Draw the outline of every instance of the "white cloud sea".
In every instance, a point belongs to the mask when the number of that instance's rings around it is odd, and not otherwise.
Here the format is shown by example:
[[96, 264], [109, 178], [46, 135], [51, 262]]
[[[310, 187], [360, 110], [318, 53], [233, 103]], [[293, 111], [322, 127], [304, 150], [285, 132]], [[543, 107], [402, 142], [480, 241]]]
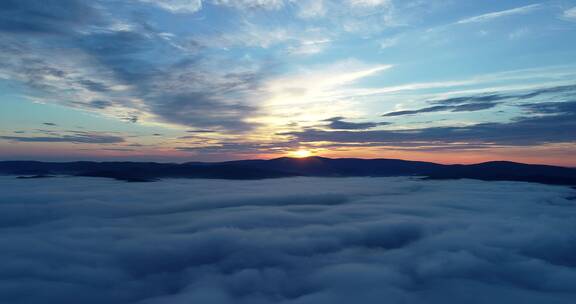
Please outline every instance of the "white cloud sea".
[[427, 181], [405, 178], [299, 178], [253, 181], [199, 180], [166, 180], [154, 183], [128, 183], [94, 178], [62, 178], [27, 180], [0, 176], [0, 302], [14, 304], [26, 303], [139, 304], [205, 304], [404, 303], [547, 303], [576, 303], [576, 203], [574, 190], [564, 187], [512, 182], [452, 181]]

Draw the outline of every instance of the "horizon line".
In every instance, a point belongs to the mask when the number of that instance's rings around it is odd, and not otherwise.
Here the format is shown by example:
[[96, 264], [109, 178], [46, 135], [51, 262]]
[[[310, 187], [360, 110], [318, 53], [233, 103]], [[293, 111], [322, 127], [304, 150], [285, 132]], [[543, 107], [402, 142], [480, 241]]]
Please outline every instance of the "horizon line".
[[52, 163], [71, 163], [82, 162], [105, 163], [145, 163], [168, 164], [183, 164], [192, 163], [215, 164], [246, 161], [268, 161], [282, 159], [304, 160], [315, 159], [344, 160], [342, 159], [369, 160], [392, 160], [427, 163], [443, 165], [474, 165], [492, 163], [501, 163], [503, 162], [520, 164], [572, 168], [576, 168], [576, 166], [555, 165], [551, 164], [522, 162], [500, 159], [502, 160], [493, 160], [480, 162], [466, 163], [447, 163], [396, 158], [374, 158], [352, 157], [344, 157], [336, 158], [313, 155], [314, 156], [300, 157], [286, 156], [270, 158], [252, 158], [232, 160], [216, 161], [193, 161], [195, 160], [180, 162], [158, 161], [117, 160], [79, 160], [57, 161], [49, 161], [25, 159], [4, 160], [0, 158], [0, 162], [29, 162]]

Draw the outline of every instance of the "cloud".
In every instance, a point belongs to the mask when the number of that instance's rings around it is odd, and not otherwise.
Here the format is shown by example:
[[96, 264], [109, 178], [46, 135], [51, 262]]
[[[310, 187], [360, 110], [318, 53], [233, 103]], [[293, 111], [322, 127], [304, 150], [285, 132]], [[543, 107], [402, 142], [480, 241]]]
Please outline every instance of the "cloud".
[[516, 15], [526, 14], [531, 12], [536, 9], [540, 8], [543, 5], [539, 4], [534, 4], [501, 11], [489, 13], [468, 18], [460, 20], [455, 24], [464, 24], [484, 22], [504, 17]]
[[453, 104], [476, 103], [488, 103], [506, 100], [526, 100], [542, 96], [543, 95], [549, 98], [560, 98], [565, 99], [564, 95], [569, 96], [576, 92], [576, 85], [572, 84], [567, 85], [551, 86], [520, 90], [514, 90], [521, 92], [513, 93], [487, 93], [476, 95], [461, 96], [442, 99], [430, 100], [426, 102], [433, 104], [447, 104], [451, 105]]
[[320, 53], [326, 48], [331, 41], [328, 39], [318, 39], [316, 40], [305, 40], [301, 41], [298, 45], [290, 48], [288, 50], [289, 53], [295, 55], [312, 55]]
[[[213, 139], [228, 137], [222, 141], [234, 141], [231, 137], [250, 134], [250, 140], [283, 141], [275, 133], [323, 124], [332, 130], [367, 130], [376, 127], [371, 120], [320, 122], [324, 118], [336, 116], [361, 118], [362, 113], [376, 107], [387, 110], [386, 102], [378, 102], [373, 94], [387, 94], [414, 90], [418, 91], [478, 85], [481, 80], [410, 84], [378, 89], [378, 83], [386, 80], [380, 73], [393, 66], [385, 63], [386, 58], [366, 57], [367, 61], [344, 59], [350, 42], [365, 46], [367, 51], [381, 42], [383, 47], [394, 44], [397, 37], [403, 37], [400, 29], [384, 30], [408, 24], [399, 17], [433, 8], [420, 1], [312, 1], [270, 0], [218, 1], [183, 0], [133, 1], [26, 0], [20, 1], [7, 0], [0, 4], [0, 57], [5, 58], [0, 66], [0, 77], [16, 84], [14, 88], [31, 100], [40, 103], [54, 103], [134, 123], [130, 128], [139, 128], [150, 125], [180, 129], [214, 130]], [[456, 106], [449, 111], [476, 111], [489, 108], [489, 104]], [[303, 58], [323, 52], [332, 59]], [[170, 16], [170, 13], [198, 13], [193, 16]], [[426, 27], [419, 19], [411, 28]], [[169, 148], [179, 146], [171, 140], [165, 144]], [[300, 122], [299, 126], [287, 127], [291, 121]], [[493, 85], [498, 80], [490, 79], [483, 82]], [[321, 64], [309, 64], [318, 59]], [[302, 20], [293, 18], [319, 18]]]
[[388, 0], [349, 0], [348, 2], [353, 6], [367, 7], [386, 6], [391, 5], [392, 1]]
[[193, 93], [180, 95], [169, 96], [167, 100], [155, 108], [155, 112], [169, 121], [184, 125], [191, 125], [203, 127], [223, 127], [230, 132], [237, 131], [246, 131], [251, 129], [253, 125], [241, 120], [243, 116], [254, 111], [252, 107], [239, 104], [228, 104], [215, 100], [210, 97], [200, 94]]
[[[176, 147], [176, 150], [180, 151], [191, 152], [196, 152], [206, 154], [225, 154], [240, 155], [245, 153], [249, 153], [266, 152], [270, 147], [270, 145], [253, 143], [250, 142], [244, 143], [224, 142], [220, 142], [216, 144], [203, 144], [196, 146], [186, 146]], [[183, 139], [189, 138], [186, 135]]]
[[0, 301], [15, 304], [36, 303], [137, 304], [184, 303], [286, 304], [323, 303], [391, 303], [430, 304], [475, 302], [496, 303], [501, 302], [570, 304], [576, 295], [576, 268], [574, 236], [566, 231], [576, 230], [574, 201], [565, 199], [575, 193], [569, 188], [512, 182], [448, 181], [428, 181], [406, 178], [302, 178], [237, 182], [218, 180], [167, 180], [148, 185], [87, 178], [28, 180], [0, 177], [3, 188], [3, 202], [0, 207], [1, 282]]
[[154, 5], [173, 13], [195, 13], [203, 8], [203, 3], [209, 3], [215, 5], [225, 6], [240, 9], [259, 9], [276, 10], [281, 8], [285, 5], [284, 0], [209, 0], [211, 1], [201, 0], [139, 0], [142, 2]]
[[534, 97], [545, 94], [556, 93], [564, 93], [575, 92], [576, 90], [576, 84], [570, 84], [572, 85], [567, 85], [551, 87], [547, 87], [535, 90], [532, 92], [526, 93], [528, 94], [518, 96], [518, 98], [529, 98]]
[[202, 0], [139, 0], [142, 2], [151, 4], [174, 13], [193, 13], [200, 10], [202, 7]]
[[399, 40], [398, 37], [395, 37], [391, 38], [387, 38], [383, 40], [379, 43], [379, 46], [381, 50], [393, 47], [397, 45]]
[[285, 0], [212, 0], [213, 4], [232, 7], [242, 9], [259, 9], [276, 10], [282, 8], [285, 4]]
[[330, 123], [326, 126], [331, 129], [338, 130], [362, 130], [374, 128], [378, 126], [390, 124], [389, 123], [383, 122], [378, 123], [374, 122], [355, 123], [353, 122], [344, 121], [345, 117], [334, 117], [323, 120]]
[[303, 0], [296, 2], [299, 6], [298, 16], [302, 18], [314, 18], [321, 17], [325, 16], [326, 12], [326, 7], [323, 0]]
[[104, 109], [113, 105], [113, 103], [109, 101], [103, 100], [93, 100], [89, 102], [89, 106], [99, 109]]
[[385, 117], [398, 116], [408, 115], [422, 113], [436, 112], [445, 111], [451, 110], [453, 108], [450, 106], [432, 106], [434, 107], [430, 107], [416, 110], [404, 110], [391, 112], [381, 115]]
[[531, 31], [530, 29], [526, 27], [523, 27], [513, 31], [508, 35], [510, 39], [520, 39], [530, 35]]
[[[160, 45], [141, 33], [123, 33], [115, 32], [97, 38], [93, 37], [88, 50], [96, 50], [95, 56], [124, 82], [132, 87], [134, 92], [144, 100], [144, 110], [153, 115], [159, 121], [186, 126], [205, 128], [217, 128], [235, 132], [247, 131], [254, 126], [244, 120], [257, 110], [252, 104], [262, 96], [259, 87], [266, 76], [263, 66], [252, 64], [242, 66], [241, 61], [212, 62], [211, 58], [184, 58], [169, 65], [160, 66], [148, 60], [144, 61], [136, 59], [143, 53]], [[227, 70], [220, 69], [220, 65], [229, 65]], [[166, 52], [159, 48], [157, 52]]]
[[[443, 99], [429, 101], [429, 103], [436, 104], [450, 104], [448, 105], [454, 104], [477, 103], [487, 103], [509, 99], [514, 98], [513, 96], [498, 94], [485, 94], [483, 95], [479, 95], [465, 96], [455, 97]], [[539, 90], [535, 90], [534, 92], [541, 91]]]
[[46, 142], [57, 143], [61, 142], [76, 143], [101, 144], [105, 144], [120, 143], [125, 142], [125, 139], [122, 137], [111, 135], [97, 133], [91, 132], [81, 132], [77, 131], [72, 135], [60, 135], [54, 134], [57, 136], [32, 136], [28, 137], [14, 136], [0, 136], [0, 139], [19, 142]]
[[576, 20], [576, 7], [572, 7], [574, 8], [567, 9], [567, 10], [563, 12], [563, 17], [564, 17], [570, 20]]
[[565, 99], [560, 94], [571, 94], [576, 91], [576, 85], [565, 85], [559, 86], [547, 87], [529, 90], [525, 90], [519, 93], [495, 93], [455, 97], [425, 101], [434, 106], [413, 110], [406, 110], [390, 112], [383, 115], [385, 117], [409, 115], [424, 113], [439, 112], [469, 112], [485, 110], [493, 108], [501, 104], [505, 100], [527, 100], [538, 97], [542, 95], [547, 95], [550, 97]]
[[[535, 145], [551, 143], [576, 143], [576, 135], [573, 131], [576, 127], [576, 102], [564, 102], [521, 105], [530, 115], [519, 117], [510, 122], [500, 123], [482, 123], [465, 126], [447, 126], [416, 129], [360, 131], [326, 131], [315, 129], [309, 129], [299, 132], [290, 132], [285, 134], [293, 136], [295, 140], [303, 142], [365, 143], [377, 143], [388, 145], [396, 145], [408, 142], [419, 143], [442, 143], [447, 144], [458, 143], [521, 146]], [[398, 113], [397, 115], [405, 115], [408, 113]]]
[[55, 123], [48, 122], [44, 122], [43, 125], [50, 126], [57, 126], [57, 124]]
[[546, 114], [550, 115], [571, 116], [576, 116], [576, 100], [571, 102], [544, 102], [527, 104], [523, 104], [521, 107], [525, 110], [532, 114]]
[[[247, 122], [247, 117], [255, 114], [257, 101], [266, 95], [259, 89], [267, 74], [272, 72], [271, 63], [214, 56], [208, 53], [199, 54], [200, 46], [189, 41], [189, 37], [180, 38], [164, 35], [153, 26], [137, 18], [125, 20], [126, 26], [115, 26], [115, 20], [100, 13], [100, 9], [70, 0], [45, 2], [27, 0], [16, 3], [3, 3], [11, 17], [0, 28], [4, 34], [0, 47], [2, 57], [10, 58], [0, 68], [0, 76], [18, 81], [31, 88], [30, 94], [39, 102], [56, 103], [91, 111], [136, 123], [157, 123], [243, 132], [253, 128], [255, 124]], [[27, 29], [15, 30], [16, 25], [27, 21], [38, 23], [45, 19], [52, 24], [43, 26], [43, 32], [35, 31], [33, 43], [23, 37], [31, 31]], [[176, 6], [192, 2], [174, 1], [162, 1], [155, 4]], [[87, 17], [76, 20], [76, 16], [98, 16], [98, 23]], [[228, 66], [225, 71], [220, 66]]]
[[450, 112], [468, 112], [479, 111], [489, 109], [496, 107], [499, 103], [470, 103], [466, 104], [456, 105], [434, 106], [415, 110], [407, 110], [391, 112], [381, 115], [385, 117], [409, 115], [422, 113], [439, 112], [449, 111]]

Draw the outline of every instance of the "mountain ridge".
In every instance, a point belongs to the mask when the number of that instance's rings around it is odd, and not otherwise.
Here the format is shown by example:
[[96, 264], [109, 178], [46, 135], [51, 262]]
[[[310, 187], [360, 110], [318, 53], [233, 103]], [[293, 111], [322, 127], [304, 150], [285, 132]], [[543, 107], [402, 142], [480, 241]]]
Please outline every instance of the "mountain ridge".
[[154, 181], [163, 178], [200, 178], [223, 179], [258, 179], [303, 176], [321, 177], [402, 176], [421, 176], [428, 179], [456, 179], [465, 178], [485, 180], [501, 180], [535, 182], [549, 184], [576, 186], [576, 168], [536, 164], [529, 164], [507, 161], [492, 161], [473, 164], [442, 164], [430, 162], [382, 158], [371, 159], [357, 158], [329, 158], [315, 156], [304, 158], [283, 157], [271, 159], [254, 159], [217, 162], [198, 162], [176, 163], [142, 162], [119, 161], [109, 162], [85, 161], [60, 162], [24, 161], [0, 161], [0, 175], [16, 175], [25, 178], [44, 178], [57, 175], [103, 177], [135, 182]]

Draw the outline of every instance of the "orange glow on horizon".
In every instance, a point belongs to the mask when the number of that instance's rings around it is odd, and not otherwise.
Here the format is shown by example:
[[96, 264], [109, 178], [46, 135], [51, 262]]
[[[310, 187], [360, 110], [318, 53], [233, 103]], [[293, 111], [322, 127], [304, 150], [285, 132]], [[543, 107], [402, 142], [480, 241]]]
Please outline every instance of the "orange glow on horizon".
[[294, 151], [289, 154], [291, 157], [300, 158], [304, 158], [309, 157], [313, 155], [312, 151], [304, 149], [301, 149]]

